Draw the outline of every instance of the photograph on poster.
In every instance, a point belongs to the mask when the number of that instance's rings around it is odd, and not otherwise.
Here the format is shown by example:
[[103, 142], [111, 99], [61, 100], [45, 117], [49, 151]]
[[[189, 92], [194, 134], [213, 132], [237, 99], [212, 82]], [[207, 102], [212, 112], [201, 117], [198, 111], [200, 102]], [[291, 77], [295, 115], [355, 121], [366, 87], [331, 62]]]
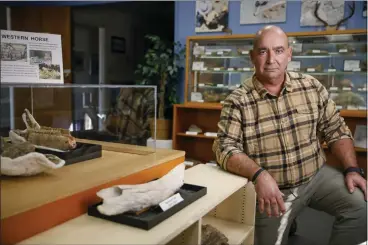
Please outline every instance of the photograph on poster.
[[30, 50], [30, 64], [42, 64], [40, 63], [51, 64], [52, 62], [52, 52], [50, 51], [34, 50]]
[[200, 32], [204, 33], [209, 32], [223, 32], [228, 26], [228, 18], [229, 14], [228, 9], [228, 0], [197, 0], [196, 3], [195, 24], [196, 22], [195, 32], [200, 33]]
[[27, 62], [27, 45], [25, 44], [11, 43], [1, 42], [1, 61], [16, 61]]
[[266, 1], [254, 0], [242, 0], [240, 8], [240, 24], [250, 24], [267, 23], [286, 22], [286, 0], [270, 0]]
[[40, 64], [39, 65], [39, 75], [41, 79], [61, 79], [60, 69], [60, 65], [52, 64], [48, 64], [42, 63]]
[[323, 1], [311, 0], [302, 0], [301, 10], [300, 25], [303, 26], [323, 26], [323, 23], [317, 19], [314, 13], [317, 7], [317, 2], [322, 2], [317, 12], [319, 17], [327, 22], [332, 25], [336, 24], [340, 20], [344, 18], [344, 0]]

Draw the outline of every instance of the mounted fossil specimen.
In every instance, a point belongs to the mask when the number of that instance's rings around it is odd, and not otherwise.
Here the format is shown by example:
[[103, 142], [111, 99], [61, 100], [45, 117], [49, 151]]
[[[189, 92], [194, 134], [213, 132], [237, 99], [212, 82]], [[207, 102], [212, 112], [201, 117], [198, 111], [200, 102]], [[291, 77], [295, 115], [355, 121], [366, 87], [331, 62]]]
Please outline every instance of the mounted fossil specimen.
[[55, 128], [40, 126], [31, 114], [26, 108], [25, 111], [22, 115], [23, 120], [27, 128], [24, 130], [12, 130], [9, 132], [9, 136], [12, 142], [15, 143], [28, 142], [33, 144], [37, 147], [47, 147], [59, 150], [65, 151], [75, 149], [77, 145], [74, 137], [70, 133], [68, 129]]
[[172, 169], [171, 171], [161, 178], [144, 184], [132, 185], [121, 185], [115, 186], [101, 190], [96, 195], [103, 199], [103, 203], [97, 207], [99, 212], [105, 215], [115, 215], [124, 213], [130, 211], [137, 212], [149, 207], [157, 205], [171, 196], [184, 184], [184, 175], [185, 165], [181, 164]]
[[338, 30], [342, 23], [346, 22], [349, 19], [354, 15], [355, 9], [355, 1], [352, 1], [352, 5], [349, 5], [349, 6], [351, 13], [346, 17], [337, 22], [335, 25], [332, 25], [327, 22], [327, 20], [324, 20], [319, 16], [318, 11], [320, 7], [321, 3], [320, 1], [317, 1], [314, 13], [315, 17], [324, 24], [325, 28], [329, 31], [330, 30]]

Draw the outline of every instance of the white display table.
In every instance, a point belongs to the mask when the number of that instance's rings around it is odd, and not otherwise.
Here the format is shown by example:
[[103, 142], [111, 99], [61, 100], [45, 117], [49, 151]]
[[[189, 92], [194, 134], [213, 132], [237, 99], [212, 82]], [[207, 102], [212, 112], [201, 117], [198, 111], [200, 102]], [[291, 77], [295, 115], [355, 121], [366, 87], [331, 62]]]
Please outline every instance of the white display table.
[[23, 241], [19, 244], [191, 244], [200, 244], [201, 230], [201, 225], [209, 223], [220, 230], [229, 240], [229, 244], [244, 244], [249, 245], [253, 244], [254, 235], [255, 195], [253, 183], [248, 183], [247, 179], [228, 173], [217, 167], [201, 164], [186, 170], [185, 175], [185, 183], [199, 185], [207, 187], [207, 194], [148, 231], [92, 217], [85, 214]]

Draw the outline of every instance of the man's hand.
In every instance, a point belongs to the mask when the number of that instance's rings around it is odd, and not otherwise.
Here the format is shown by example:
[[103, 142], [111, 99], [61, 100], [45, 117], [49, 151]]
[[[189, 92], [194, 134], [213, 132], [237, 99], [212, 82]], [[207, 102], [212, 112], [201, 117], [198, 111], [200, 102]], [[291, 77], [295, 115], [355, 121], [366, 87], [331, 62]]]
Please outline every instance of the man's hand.
[[365, 197], [366, 202], [367, 200], [367, 182], [359, 173], [353, 172], [351, 172], [346, 175], [345, 180], [347, 187], [350, 193], [352, 193], [355, 191], [355, 187], [359, 187], [363, 192]]
[[262, 214], [265, 210], [270, 218], [272, 215], [278, 217], [286, 211], [284, 203], [283, 198], [282, 198], [284, 194], [280, 191], [276, 182], [269, 173], [263, 170], [257, 178], [255, 188], [259, 205], [259, 210]]

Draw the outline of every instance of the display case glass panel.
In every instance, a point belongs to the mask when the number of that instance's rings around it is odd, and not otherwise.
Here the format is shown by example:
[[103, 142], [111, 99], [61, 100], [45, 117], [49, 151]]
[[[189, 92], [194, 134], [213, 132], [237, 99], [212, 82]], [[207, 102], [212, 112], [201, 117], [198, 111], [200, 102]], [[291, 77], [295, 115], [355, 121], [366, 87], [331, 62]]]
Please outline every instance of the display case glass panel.
[[[69, 84], [59, 85], [31, 85], [1, 84], [1, 136], [8, 137], [10, 129], [25, 129], [26, 125], [21, 115], [28, 109], [39, 125], [47, 127], [69, 129], [72, 136], [77, 138], [121, 143], [125, 144], [146, 146], [148, 138], [155, 138], [156, 122], [156, 86], [90, 85], [73, 85]], [[155, 141], [151, 139], [153, 143], [149, 145], [155, 147]]]
[[[312, 33], [303, 33], [289, 34], [289, 43], [293, 50], [292, 60], [288, 65], [287, 70], [309, 74], [315, 77], [328, 89], [331, 97], [336, 103], [338, 109], [355, 110], [367, 110], [367, 42], [366, 31], [350, 33], [337, 31], [336, 34]], [[186, 102], [220, 103], [235, 89], [240, 86], [243, 81], [254, 74], [254, 67], [251, 61], [249, 53], [253, 44], [253, 35], [234, 36], [216, 37], [188, 37], [189, 52], [186, 71]]]

